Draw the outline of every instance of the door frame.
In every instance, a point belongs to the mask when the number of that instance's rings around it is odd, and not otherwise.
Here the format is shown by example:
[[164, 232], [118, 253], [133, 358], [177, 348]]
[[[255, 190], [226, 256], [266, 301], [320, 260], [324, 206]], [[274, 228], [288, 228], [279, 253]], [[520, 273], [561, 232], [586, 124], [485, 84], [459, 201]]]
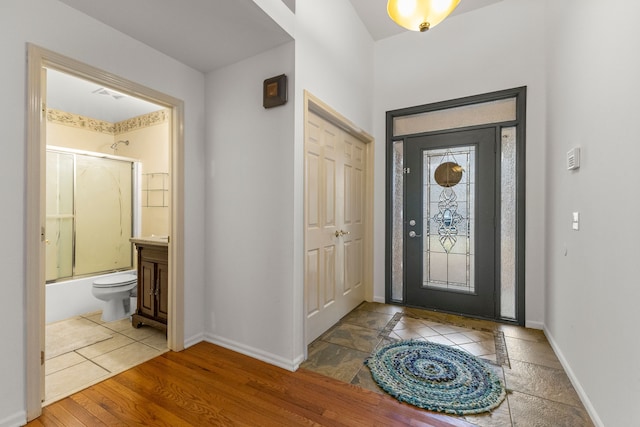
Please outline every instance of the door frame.
[[[525, 321], [525, 251], [526, 149], [526, 86], [428, 104], [425, 104], [386, 112], [386, 170], [385, 187], [386, 199], [385, 212], [386, 216], [385, 249], [385, 299], [387, 303], [404, 305], [407, 297], [403, 295], [403, 301], [393, 301], [392, 296], [392, 274], [393, 202], [392, 197], [393, 183], [391, 182], [393, 174], [393, 145], [395, 141], [403, 140], [407, 137], [420, 134], [394, 135], [394, 119], [406, 116], [438, 111], [513, 98], [516, 103], [516, 116], [514, 121], [482, 123], [473, 126], [443, 129], [437, 131], [421, 133], [425, 135], [447, 131], [471, 129], [492, 126], [500, 127], [515, 126], [517, 150], [516, 155], [516, 249], [515, 272], [516, 283], [515, 296], [515, 319], [505, 319], [500, 316], [500, 287], [496, 285], [495, 310], [494, 320], [517, 324], [523, 326]], [[499, 191], [496, 195], [496, 218], [499, 225]], [[499, 175], [495, 186], [499, 189]], [[497, 252], [496, 259], [499, 263], [499, 252]], [[498, 241], [495, 248], [499, 251], [499, 243]], [[496, 280], [499, 280], [499, 275], [496, 271]], [[497, 174], [501, 173], [498, 166]], [[407, 287], [403, 287], [405, 294]]]
[[44, 252], [45, 200], [46, 194], [44, 169], [45, 165], [46, 133], [46, 78], [42, 68], [48, 67], [107, 86], [119, 91], [166, 107], [171, 110], [170, 160], [171, 190], [169, 261], [169, 310], [171, 314], [167, 327], [168, 349], [178, 352], [184, 348], [184, 137], [184, 105], [183, 101], [73, 59], [29, 43], [27, 47], [27, 104], [26, 155], [27, 162], [26, 191], [26, 239], [25, 246], [26, 264], [25, 268], [26, 326], [26, 398], [27, 420], [32, 420], [42, 413], [42, 392], [44, 388], [45, 292], [45, 256]]
[[[366, 151], [365, 155], [366, 161], [365, 186], [364, 221], [365, 219], [363, 256], [363, 281], [365, 292], [365, 301], [373, 301], [373, 235], [374, 211], [373, 207], [374, 183], [374, 138], [341, 114], [312, 94], [304, 89], [304, 126], [306, 127], [309, 113], [314, 113], [339, 128], [365, 143]], [[306, 303], [307, 299], [306, 291], [307, 287], [303, 280], [302, 306], [304, 359], [306, 360], [308, 355], [307, 334]], [[304, 198], [303, 217], [306, 218], [307, 195], [304, 189]], [[303, 253], [303, 278], [306, 277], [306, 257]], [[306, 248], [306, 234], [303, 223], [303, 248]], [[302, 187], [306, 190], [306, 181]], [[306, 135], [306, 128], [303, 134]]]

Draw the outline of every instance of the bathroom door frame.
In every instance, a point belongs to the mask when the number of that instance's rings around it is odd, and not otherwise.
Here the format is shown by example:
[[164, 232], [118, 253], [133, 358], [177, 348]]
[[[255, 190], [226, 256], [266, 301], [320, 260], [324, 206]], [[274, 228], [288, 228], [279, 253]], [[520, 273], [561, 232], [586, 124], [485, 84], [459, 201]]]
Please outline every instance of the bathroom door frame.
[[169, 261], [169, 318], [167, 328], [167, 345], [170, 350], [179, 351], [184, 348], [184, 233], [184, 137], [183, 133], [184, 107], [183, 101], [144, 86], [33, 44], [27, 44], [27, 121], [26, 150], [27, 166], [26, 201], [27, 214], [26, 223], [26, 264], [25, 268], [26, 286], [26, 398], [27, 420], [31, 420], [41, 415], [44, 383], [45, 291], [45, 206], [46, 189], [45, 185], [46, 115], [46, 67], [51, 68], [110, 87], [120, 92], [134, 96], [165, 107], [171, 110], [170, 174], [171, 180]]

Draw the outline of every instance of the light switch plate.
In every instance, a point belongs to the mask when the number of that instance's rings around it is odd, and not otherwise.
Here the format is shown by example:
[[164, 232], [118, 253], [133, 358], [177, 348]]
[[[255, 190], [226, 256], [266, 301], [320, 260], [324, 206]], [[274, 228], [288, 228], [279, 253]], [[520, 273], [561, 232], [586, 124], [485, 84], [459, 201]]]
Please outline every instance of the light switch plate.
[[572, 229], [575, 230], [579, 230], [579, 212], [573, 212], [572, 218], [573, 217], [572, 225]]

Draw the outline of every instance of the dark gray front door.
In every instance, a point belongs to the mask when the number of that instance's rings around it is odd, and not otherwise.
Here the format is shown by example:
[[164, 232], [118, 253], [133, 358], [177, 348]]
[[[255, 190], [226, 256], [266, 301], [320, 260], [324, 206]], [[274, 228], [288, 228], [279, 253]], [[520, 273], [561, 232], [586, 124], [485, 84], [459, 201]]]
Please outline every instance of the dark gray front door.
[[458, 131], [406, 138], [405, 143], [405, 165], [407, 169], [405, 195], [405, 267], [406, 301], [407, 305], [489, 318], [495, 318], [496, 246], [495, 234], [496, 184], [496, 128], [485, 128], [476, 130]]

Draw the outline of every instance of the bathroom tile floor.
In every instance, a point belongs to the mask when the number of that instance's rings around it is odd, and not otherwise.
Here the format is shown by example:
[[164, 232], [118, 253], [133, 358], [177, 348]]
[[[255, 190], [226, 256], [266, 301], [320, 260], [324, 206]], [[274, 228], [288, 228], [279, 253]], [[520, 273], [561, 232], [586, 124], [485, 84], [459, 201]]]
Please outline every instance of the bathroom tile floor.
[[487, 361], [488, 365], [499, 375], [507, 389], [507, 396], [500, 406], [490, 413], [461, 417], [472, 424], [483, 427], [531, 426], [544, 427], [588, 427], [593, 425], [574, 388], [542, 331], [504, 324], [423, 310], [376, 303], [363, 303], [310, 345], [308, 351], [308, 358], [301, 367], [380, 393], [384, 393], [373, 380], [364, 362], [374, 349], [396, 340], [405, 339], [416, 339], [437, 342], [464, 350]]
[[43, 405], [47, 405], [168, 351], [165, 333], [149, 326], [143, 326], [137, 329], [132, 326], [129, 317], [118, 321], [105, 323], [101, 321], [101, 312], [99, 311], [46, 325], [47, 337], [45, 363], [45, 398]]

